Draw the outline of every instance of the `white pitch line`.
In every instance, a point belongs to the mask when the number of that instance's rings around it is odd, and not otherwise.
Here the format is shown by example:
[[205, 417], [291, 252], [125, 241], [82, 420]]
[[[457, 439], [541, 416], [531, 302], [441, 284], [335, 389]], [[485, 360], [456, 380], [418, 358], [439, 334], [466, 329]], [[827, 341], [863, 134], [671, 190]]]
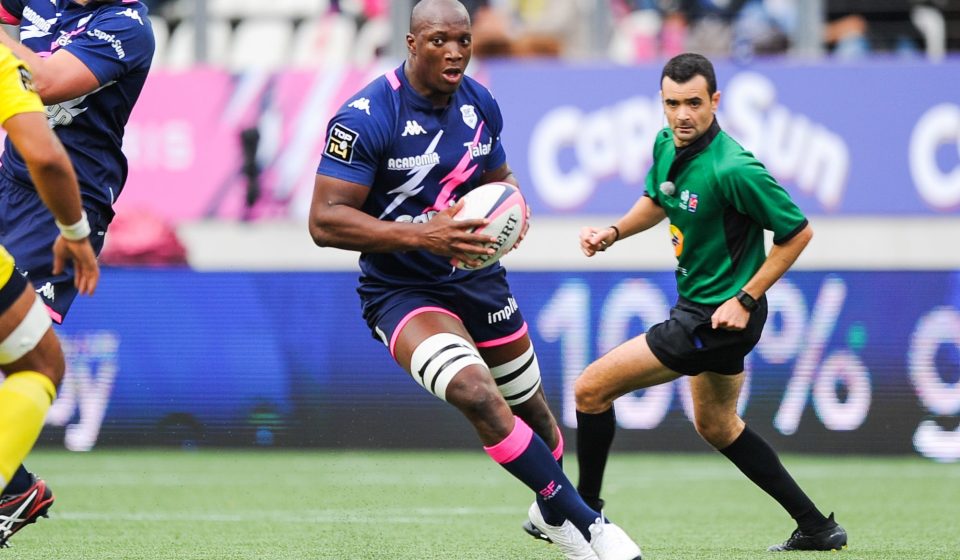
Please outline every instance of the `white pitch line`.
[[462, 516], [481, 517], [493, 515], [504, 516], [515, 516], [523, 513], [523, 507], [470, 508], [466, 507], [458, 508], [422, 508], [362, 511], [353, 510], [316, 510], [293, 514], [288, 511], [254, 511], [228, 514], [179, 512], [175, 513], [149, 512], [129, 512], [117, 513], [82, 511], [59, 511], [53, 516], [58, 519], [76, 521], [182, 522], [208, 522], [221, 523], [272, 522], [305, 524], [334, 523], [354, 524], [359, 523], [392, 524], [440, 524], [449, 523], [450, 516]]

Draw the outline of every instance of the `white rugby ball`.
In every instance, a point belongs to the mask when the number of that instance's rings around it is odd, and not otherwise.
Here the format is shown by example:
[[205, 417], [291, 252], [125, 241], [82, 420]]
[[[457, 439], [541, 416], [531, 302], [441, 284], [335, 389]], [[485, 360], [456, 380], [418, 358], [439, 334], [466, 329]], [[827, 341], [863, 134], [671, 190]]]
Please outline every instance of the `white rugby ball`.
[[464, 206], [453, 218], [460, 220], [485, 218], [490, 221], [485, 227], [474, 229], [473, 232], [495, 237], [496, 241], [488, 243], [484, 246], [495, 249], [493, 254], [470, 255], [483, 263], [478, 266], [472, 267], [455, 258], [450, 262], [459, 269], [474, 270], [488, 267], [492, 265], [513, 248], [525, 226], [527, 213], [526, 204], [520, 191], [513, 185], [503, 182], [493, 182], [475, 188], [463, 196]]

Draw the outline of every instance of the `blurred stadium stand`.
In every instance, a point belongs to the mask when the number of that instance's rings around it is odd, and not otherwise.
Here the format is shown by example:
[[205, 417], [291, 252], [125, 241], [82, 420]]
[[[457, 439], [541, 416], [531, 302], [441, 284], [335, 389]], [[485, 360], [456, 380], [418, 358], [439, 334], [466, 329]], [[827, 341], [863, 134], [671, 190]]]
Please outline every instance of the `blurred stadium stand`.
[[[842, 57], [861, 57], [879, 53], [922, 54], [935, 59], [960, 49], [960, 0], [624, 0], [480, 0], [466, 3], [474, 14], [477, 53], [525, 56], [559, 56], [570, 59], [610, 59], [622, 63], [644, 62], [667, 57], [687, 49], [714, 56], [748, 57], [755, 55], [786, 54], [805, 57], [832, 54]], [[199, 63], [236, 70], [245, 68], [320, 67], [329, 65], [367, 63], [380, 54], [403, 55], [403, 35], [414, 0], [156, 0], [150, 2], [158, 37], [157, 66], [180, 69]], [[494, 42], [500, 46], [492, 49], [485, 42]]]

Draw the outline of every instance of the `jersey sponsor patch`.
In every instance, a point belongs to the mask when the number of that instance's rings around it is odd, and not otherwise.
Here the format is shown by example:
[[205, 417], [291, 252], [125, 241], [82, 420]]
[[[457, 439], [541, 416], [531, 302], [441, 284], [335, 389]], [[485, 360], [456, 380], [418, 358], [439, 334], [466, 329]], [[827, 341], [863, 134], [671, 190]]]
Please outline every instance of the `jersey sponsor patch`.
[[685, 189], [681, 192], [680, 198], [680, 202], [678, 206], [681, 210], [686, 210], [693, 213], [697, 211], [699, 197], [697, 193], [691, 193], [689, 190]]
[[675, 225], [671, 224], [669, 228], [671, 237], [671, 242], [674, 248], [675, 256], [679, 259], [683, 251], [684, 236], [681, 230]]
[[340, 161], [351, 164], [353, 156], [355, 144], [358, 138], [358, 133], [347, 128], [337, 123], [331, 129], [325, 151], [326, 155]]

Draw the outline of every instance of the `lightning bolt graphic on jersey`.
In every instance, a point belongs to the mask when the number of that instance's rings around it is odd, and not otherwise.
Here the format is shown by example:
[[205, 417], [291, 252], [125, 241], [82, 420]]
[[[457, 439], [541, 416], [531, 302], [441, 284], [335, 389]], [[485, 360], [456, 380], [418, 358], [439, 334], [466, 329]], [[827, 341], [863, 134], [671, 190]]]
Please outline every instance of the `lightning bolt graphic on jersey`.
[[[391, 195], [396, 194], [396, 198], [386, 207], [378, 219], [382, 219], [395, 209], [407, 199], [418, 194], [424, 187], [420, 184], [426, 176], [436, 164], [432, 164], [411, 169], [408, 173], [411, 177], [401, 185], [387, 193]], [[443, 130], [440, 130], [425, 151], [423, 155], [433, 153], [440, 139], [443, 134]]]
[[56, 104], [47, 106], [46, 113], [50, 128], [55, 128], [59, 126], [68, 126], [72, 124], [75, 118], [87, 110], [87, 107], [79, 107], [80, 104], [84, 102], [86, 98], [117, 82], [111, 81], [91, 92], [82, 96]]
[[[43, 31], [38, 25], [28, 25], [20, 28], [20, 33], [19, 37], [21, 41], [41, 37], [46, 37], [52, 33], [49, 31]], [[57, 17], [44, 20], [51, 25], [57, 21]]]
[[475, 147], [479, 142], [482, 130], [486, 122], [481, 122], [477, 129], [474, 139], [457, 165], [447, 176], [440, 180], [440, 183], [443, 187], [432, 207], [435, 210], [440, 211], [447, 207], [453, 191], [459, 186], [468, 180], [477, 168], [476, 164], [469, 166], [471, 159], [471, 148]]

